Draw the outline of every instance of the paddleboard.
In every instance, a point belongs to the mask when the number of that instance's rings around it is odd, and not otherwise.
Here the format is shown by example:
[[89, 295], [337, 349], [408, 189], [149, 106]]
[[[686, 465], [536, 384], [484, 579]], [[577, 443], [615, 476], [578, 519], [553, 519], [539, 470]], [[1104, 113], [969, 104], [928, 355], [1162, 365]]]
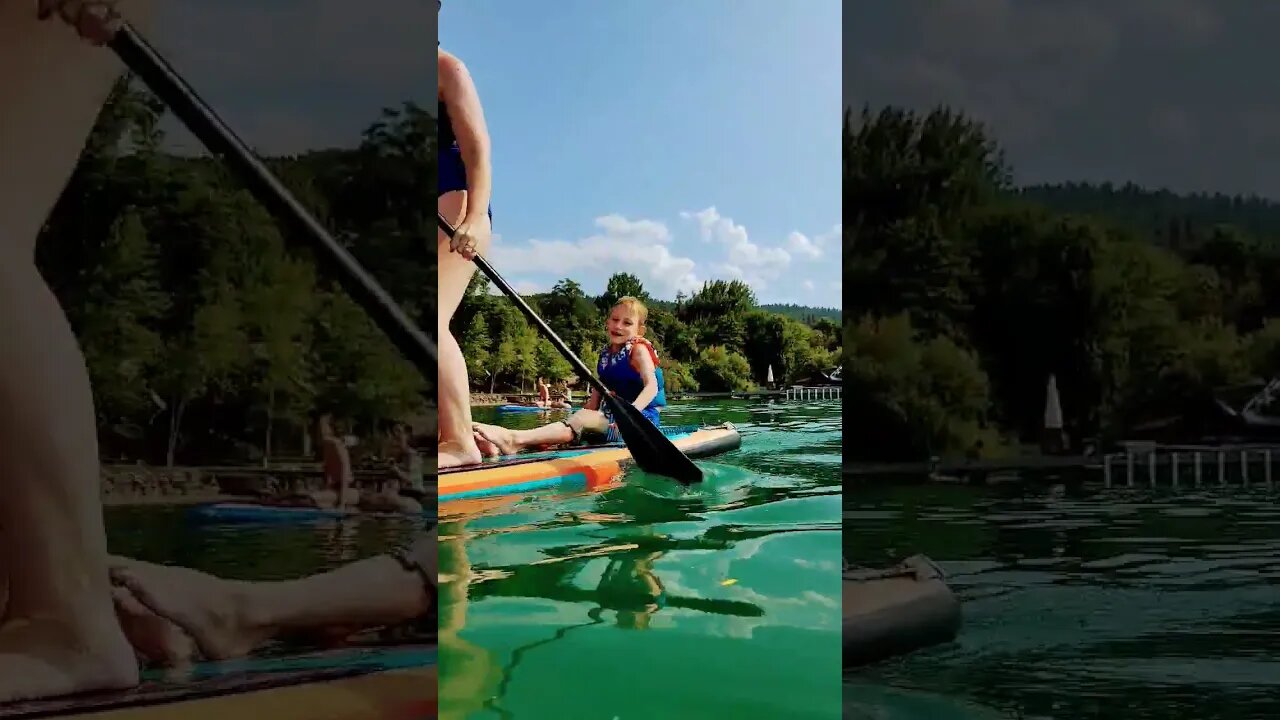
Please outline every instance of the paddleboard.
[[[576, 448], [508, 456], [477, 465], [440, 470], [438, 499], [440, 503], [471, 498], [528, 492], [556, 487], [590, 489], [608, 482], [633, 463], [630, 453], [621, 443], [584, 448]], [[713, 427], [663, 429], [677, 447], [691, 458], [705, 458], [736, 450], [741, 444], [740, 434], [731, 424]]]
[[498, 413], [528, 413], [551, 412], [570, 412], [574, 409], [572, 407], [564, 408], [546, 408], [535, 406], [530, 406], [510, 404], [505, 404], [497, 407]]
[[0, 705], [0, 720], [34, 720], [38, 718], [64, 718], [68, 720], [225, 720], [229, 718], [270, 718], [274, 720], [420, 720], [437, 716], [436, 648], [435, 644], [346, 649], [267, 659], [250, 659], [198, 665], [180, 675], [148, 671], [139, 687], [124, 692], [94, 693], [48, 700]]

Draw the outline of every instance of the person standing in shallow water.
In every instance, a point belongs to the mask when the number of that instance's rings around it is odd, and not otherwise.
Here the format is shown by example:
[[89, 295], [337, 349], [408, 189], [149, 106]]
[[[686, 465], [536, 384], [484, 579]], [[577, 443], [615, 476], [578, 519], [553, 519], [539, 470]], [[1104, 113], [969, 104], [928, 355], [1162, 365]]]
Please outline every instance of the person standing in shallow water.
[[472, 432], [469, 379], [464, 356], [449, 326], [476, 268], [471, 259], [487, 250], [491, 237], [491, 185], [490, 142], [477, 90], [464, 64], [454, 55], [438, 48], [438, 116], [439, 144], [438, 211], [457, 229], [452, 241], [442, 230], [438, 230], [438, 291], [439, 376], [438, 404], [439, 424], [438, 467], [445, 468], [481, 462], [481, 454]]
[[322, 467], [324, 476], [324, 489], [314, 496], [318, 507], [353, 508], [359, 503], [359, 494], [354, 485], [354, 474], [345, 437], [337, 432], [331, 414], [321, 414], [317, 421], [317, 432], [321, 448]]

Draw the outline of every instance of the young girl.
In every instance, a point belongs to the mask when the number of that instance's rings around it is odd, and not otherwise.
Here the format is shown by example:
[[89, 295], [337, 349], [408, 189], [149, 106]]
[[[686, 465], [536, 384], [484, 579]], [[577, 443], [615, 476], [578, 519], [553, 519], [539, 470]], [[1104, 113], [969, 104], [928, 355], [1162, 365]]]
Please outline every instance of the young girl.
[[[618, 300], [611, 310], [606, 326], [609, 342], [600, 352], [596, 370], [603, 384], [615, 395], [634, 406], [656, 426], [660, 425], [660, 408], [666, 405], [663, 371], [658, 366], [658, 357], [652, 344], [643, 337], [648, 309], [639, 299], [628, 296]], [[617, 442], [621, 437], [598, 391], [593, 389], [585, 407], [566, 420], [530, 430], [514, 430], [486, 424], [474, 424], [477, 443], [485, 455], [494, 456], [515, 454], [524, 448], [554, 446], [579, 441], [586, 432], [602, 435], [605, 442]]]

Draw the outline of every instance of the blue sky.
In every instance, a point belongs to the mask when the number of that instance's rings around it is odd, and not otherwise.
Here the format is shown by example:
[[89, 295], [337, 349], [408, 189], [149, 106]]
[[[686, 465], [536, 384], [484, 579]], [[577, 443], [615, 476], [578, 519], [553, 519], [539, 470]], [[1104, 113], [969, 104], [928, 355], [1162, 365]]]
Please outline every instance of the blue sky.
[[626, 271], [639, 275], [652, 295], [669, 299], [715, 278], [747, 280], [762, 301], [840, 306], [840, 228], [841, 8], [835, 0], [782, 3], [772, 0], [690, 0], [685, 2], [446, 0], [439, 24], [442, 46], [464, 59], [479, 88], [494, 146], [495, 267], [522, 291], [541, 290], [568, 276], [590, 293], [600, 292], [610, 273]]
[[[424, 0], [377, 0], [377, 12], [368, 11], [347, 0], [274, 0], [268, 4], [250, 0], [171, 0], [159, 3], [153, 21], [145, 25], [147, 36], [247, 143], [266, 154], [290, 153], [326, 147], [356, 147], [362, 131], [377, 119], [383, 106], [399, 107], [407, 100], [429, 107], [428, 84], [435, 74], [427, 53], [435, 38], [436, 7]], [[173, 150], [201, 152], [201, 145], [170, 117], [164, 126]]]

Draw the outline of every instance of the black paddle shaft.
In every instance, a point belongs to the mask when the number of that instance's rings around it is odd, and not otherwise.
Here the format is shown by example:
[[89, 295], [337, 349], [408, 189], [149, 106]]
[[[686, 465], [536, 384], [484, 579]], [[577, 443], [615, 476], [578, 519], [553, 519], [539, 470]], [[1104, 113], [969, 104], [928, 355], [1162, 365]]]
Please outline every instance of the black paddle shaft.
[[241, 175], [255, 197], [309, 241], [320, 264], [373, 319], [388, 337], [428, 380], [434, 381], [438, 372], [438, 357], [436, 345], [344, 247], [326, 230], [180, 76], [176, 70], [127, 23], [122, 23], [109, 45], [131, 71], [141, 78], [145, 83], [210, 151], [219, 155]]
[[[636, 464], [646, 471], [671, 477], [686, 485], [701, 482], [703, 478], [701, 470], [685, 455], [651, 422], [634, 406], [610, 391], [582, 361], [554, 332], [546, 323], [482, 256], [477, 254], [472, 258], [477, 267], [511, 299], [530, 322], [534, 323], [548, 340], [574, 368], [599, 393], [612, 412], [615, 423]], [[438, 210], [438, 225], [451, 240], [456, 234], [456, 230]]]
[[[481, 256], [477, 254], [473, 259], [478, 268], [506, 295], [512, 300], [530, 322], [534, 323], [541, 331], [543, 335], [573, 366], [578, 375], [586, 379], [603, 397], [610, 395], [610, 391], [581, 360], [527, 303], [511, 285]], [[438, 211], [438, 224], [452, 240], [455, 234], [455, 229]]]

